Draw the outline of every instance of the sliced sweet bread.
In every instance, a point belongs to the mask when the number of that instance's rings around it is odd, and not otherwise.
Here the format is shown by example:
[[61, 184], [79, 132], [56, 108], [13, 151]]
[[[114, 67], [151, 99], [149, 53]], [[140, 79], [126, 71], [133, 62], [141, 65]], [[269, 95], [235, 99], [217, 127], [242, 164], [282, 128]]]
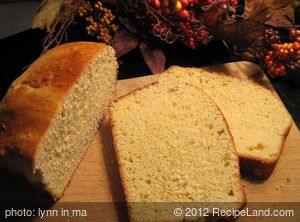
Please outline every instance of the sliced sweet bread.
[[159, 84], [174, 84], [171, 82], [183, 82], [191, 84], [201, 89], [210, 96], [219, 107], [223, 113], [228, 123], [235, 142], [236, 147], [241, 160], [242, 170], [248, 171], [256, 175], [265, 177], [269, 176], [276, 163], [279, 158], [284, 142], [292, 123], [292, 119], [280, 100], [274, 96], [272, 92], [265, 88], [253, 82], [234, 77], [228, 76], [218, 73], [213, 73], [205, 71], [201, 69], [191, 68], [171, 67], [171, 68], [159, 76]]
[[[223, 115], [217, 106], [204, 92], [193, 86], [180, 83], [171, 83], [166, 85], [158, 84], [153, 84], [118, 99], [110, 105], [110, 115], [112, 126], [112, 131], [117, 159], [119, 166], [121, 178], [129, 210], [129, 214], [132, 221], [147, 221], [145, 211], [141, 210], [143, 203], [153, 203], [156, 208], [153, 212], [159, 213], [157, 202], [215, 202], [231, 202], [231, 207], [241, 208], [245, 201], [245, 196], [240, 181], [239, 162], [233, 140]], [[154, 213], [152, 220], [157, 219]]]

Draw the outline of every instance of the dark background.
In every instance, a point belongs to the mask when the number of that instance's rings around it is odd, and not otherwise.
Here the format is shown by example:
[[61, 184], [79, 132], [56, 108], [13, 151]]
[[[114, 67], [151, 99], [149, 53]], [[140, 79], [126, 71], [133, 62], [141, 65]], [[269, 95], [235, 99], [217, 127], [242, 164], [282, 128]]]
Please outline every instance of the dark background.
[[[34, 60], [38, 58], [42, 51], [42, 42], [46, 34], [44, 30], [31, 30], [31, 23], [35, 13], [41, 2], [40, 0], [0, 0], [0, 93], [0, 99], [4, 96], [11, 82], [21, 74]], [[230, 62], [240, 60], [232, 54], [219, 42], [212, 42], [207, 46], [193, 51], [178, 44], [171, 47], [163, 45], [162, 48], [167, 58], [166, 68], [173, 64], [184, 66], [194, 66], [198, 67]], [[300, 73], [288, 73], [284, 78], [271, 79], [272, 84], [283, 101], [299, 127], [300, 123]], [[122, 62], [120, 68], [119, 79], [129, 78], [151, 74], [142, 57], [138, 49], [136, 49], [121, 58]], [[69, 41], [77, 41], [86, 39], [83, 33], [78, 31], [76, 28], [70, 28]], [[300, 25], [300, 9], [295, 13], [296, 19], [296, 23]]]

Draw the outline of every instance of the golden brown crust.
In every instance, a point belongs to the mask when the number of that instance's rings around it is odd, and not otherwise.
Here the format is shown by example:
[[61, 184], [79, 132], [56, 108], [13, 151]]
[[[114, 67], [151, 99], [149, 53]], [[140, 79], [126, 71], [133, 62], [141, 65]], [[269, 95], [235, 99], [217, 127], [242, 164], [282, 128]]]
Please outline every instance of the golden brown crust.
[[[124, 191], [126, 203], [127, 203], [128, 213], [129, 216], [131, 221], [135, 221], [133, 215], [132, 210], [130, 205], [129, 194], [126, 183], [125, 182], [125, 177], [123, 168], [121, 164], [121, 161], [119, 153], [118, 141], [116, 140], [115, 131], [115, 125], [114, 116], [112, 111], [114, 103], [119, 101], [125, 98], [126, 96], [134, 94], [141, 90], [145, 89], [157, 84], [159, 83], [155, 82], [139, 88], [138, 88], [133, 91], [121, 96], [116, 99], [110, 104], [109, 111], [109, 115], [111, 126], [112, 135], [115, 153], [117, 161], [120, 177], [122, 186]], [[235, 144], [230, 130], [227, 122], [223, 114], [218, 106], [213, 102], [212, 98], [200, 89], [192, 85], [189, 85], [196, 88], [201, 91], [210, 98], [212, 102], [210, 103], [217, 109], [221, 115], [226, 126], [228, 132], [230, 136], [230, 140], [233, 147], [234, 147], [233, 151], [235, 154], [238, 165], [239, 167], [239, 160], [237, 152], [235, 148]], [[238, 172], [236, 176], [239, 178], [240, 182], [239, 187], [240, 185], [240, 191], [242, 195], [242, 198], [239, 203], [240, 203], [239, 209], [245, 208], [247, 200], [245, 192], [242, 185], [241, 180], [240, 170], [238, 168], [237, 170]], [[163, 73], [159, 73], [158, 75], [162, 74]]]
[[26, 158], [33, 160], [34, 155], [38, 145], [45, 134], [51, 122], [67, 94], [72, 87], [79, 79], [81, 75], [99, 51], [107, 46], [103, 44], [88, 42], [76, 42], [62, 45], [50, 50], [36, 61], [17, 79], [13, 82], [4, 99], [0, 106], [0, 122], [1, 126], [0, 137], [0, 155], [3, 155], [10, 150], [14, 150]]

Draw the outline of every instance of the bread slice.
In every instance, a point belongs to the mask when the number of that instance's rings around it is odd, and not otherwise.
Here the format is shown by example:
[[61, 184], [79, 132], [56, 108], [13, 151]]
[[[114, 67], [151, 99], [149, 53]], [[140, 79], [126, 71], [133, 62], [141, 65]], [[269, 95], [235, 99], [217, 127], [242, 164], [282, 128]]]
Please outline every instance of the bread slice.
[[[178, 207], [179, 202], [230, 202], [235, 209], [242, 207], [245, 197], [240, 183], [239, 164], [233, 140], [224, 117], [218, 108], [205, 93], [193, 86], [179, 83], [163, 85], [153, 84], [118, 99], [110, 105], [110, 115], [112, 126], [112, 131], [117, 159], [119, 166], [121, 178], [129, 210], [131, 221], [148, 221], [148, 217], [154, 221], [158, 221], [158, 215], [161, 210], [167, 214], [162, 216], [174, 216], [169, 209], [165, 212], [163, 207], [169, 208], [173, 202]], [[154, 210], [146, 213], [144, 208], [150, 207]], [[159, 205], [163, 202], [169, 202], [165, 205]]]
[[266, 177], [270, 175], [280, 155], [284, 142], [292, 123], [292, 119], [281, 102], [272, 93], [272, 92], [261, 86], [252, 82], [234, 77], [224, 75], [217, 73], [211, 73], [201, 69], [191, 68], [172, 67], [159, 77], [160, 84], [171, 84], [174, 80], [191, 84], [201, 89], [211, 97], [219, 107], [223, 113], [228, 123], [236, 145], [238, 153], [241, 159], [242, 170], [247, 171], [257, 176]]
[[114, 50], [103, 44], [88, 42], [77, 42], [62, 45], [49, 51], [30, 66], [18, 79], [13, 82], [0, 107], [0, 122], [1, 126], [0, 139], [0, 160], [1, 164], [15, 171], [20, 172], [31, 182], [43, 187], [51, 193], [55, 199], [61, 197], [74, 172], [100, 124], [107, 110], [109, 102], [114, 96], [117, 72], [117, 65]]

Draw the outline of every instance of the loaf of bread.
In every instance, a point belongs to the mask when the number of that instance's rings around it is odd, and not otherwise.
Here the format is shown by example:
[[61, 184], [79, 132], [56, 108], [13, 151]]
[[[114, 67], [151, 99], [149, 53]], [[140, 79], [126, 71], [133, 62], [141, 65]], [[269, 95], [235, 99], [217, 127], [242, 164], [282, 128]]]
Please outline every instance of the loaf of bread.
[[117, 72], [117, 64], [114, 49], [103, 44], [88, 42], [77, 42], [62, 45], [50, 50], [36, 61], [17, 79], [11, 85], [0, 106], [0, 163], [10, 169], [21, 173], [32, 183], [40, 186], [51, 193], [55, 199], [60, 198], [85, 152], [87, 146], [91, 141], [107, 111], [110, 100], [114, 97]]
[[240, 160], [242, 170], [247, 171], [257, 176], [268, 177], [271, 173], [280, 155], [284, 142], [292, 123], [292, 119], [280, 100], [275, 97], [272, 92], [261, 86], [253, 82], [217, 73], [211, 73], [201, 69], [191, 68], [172, 67], [159, 77], [159, 83], [183, 82], [191, 84], [201, 89], [209, 95], [219, 107], [223, 113], [228, 123], [236, 145]]
[[[156, 222], [160, 211], [165, 212], [164, 216], [174, 216], [172, 211], [164, 211], [164, 207], [168, 208], [168, 204], [182, 202], [230, 202], [235, 209], [242, 207], [245, 201], [245, 196], [240, 181], [239, 162], [234, 143], [226, 122], [220, 110], [206, 94], [194, 86], [177, 83], [171, 84], [153, 84], [118, 99], [110, 105], [110, 114], [114, 144], [122, 182], [130, 215], [131, 221], [148, 221], [149, 217]], [[145, 206], [150, 207], [154, 211], [145, 211]], [[177, 217], [177, 221], [182, 221], [183, 217]], [[170, 221], [166, 219], [160, 221]], [[168, 203], [159, 205], [163, 202]]]

